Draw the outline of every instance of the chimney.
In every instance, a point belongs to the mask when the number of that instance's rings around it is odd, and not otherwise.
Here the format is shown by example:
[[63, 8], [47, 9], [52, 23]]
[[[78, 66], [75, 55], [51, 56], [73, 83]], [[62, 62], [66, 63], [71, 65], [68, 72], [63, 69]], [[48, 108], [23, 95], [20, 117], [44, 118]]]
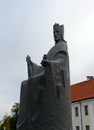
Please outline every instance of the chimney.
[[90, 80], [94, 79], [94, 76], [87, 76], [87, 81]]

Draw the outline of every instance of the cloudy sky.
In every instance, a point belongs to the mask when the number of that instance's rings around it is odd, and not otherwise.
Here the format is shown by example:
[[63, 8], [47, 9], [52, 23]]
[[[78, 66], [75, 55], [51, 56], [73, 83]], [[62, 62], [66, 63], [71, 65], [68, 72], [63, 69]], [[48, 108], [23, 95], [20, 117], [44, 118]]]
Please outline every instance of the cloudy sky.
[[77, 83], [86, 80], [86, 75], [94, 75], [94, 19], [94, 0], [39, 0], [0, 0], [0, 121], [6, 113], [9, 113], [11, 108], [14, 103], [19, 101], [20, 91], [20, 85], [22, 80], [27, 79], [27, 66], [25, 58], [28, 53], [31, 57], [32, 61], [38, 64], [41, 62], [43, 55], [47, 53], [50, 48], [54, 45], [53, 34], [53, 24], [55, 23], [64, 24], [65, 28], [65, 32], [64, 37], [68, 44], [68, 48], [70, 57], [70, 66], [71, 84]]

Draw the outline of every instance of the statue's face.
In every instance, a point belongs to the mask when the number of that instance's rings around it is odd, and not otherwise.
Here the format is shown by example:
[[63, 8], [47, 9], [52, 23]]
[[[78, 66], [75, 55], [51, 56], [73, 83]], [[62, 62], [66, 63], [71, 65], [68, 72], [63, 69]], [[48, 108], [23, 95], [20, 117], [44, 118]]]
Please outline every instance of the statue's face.
[[62, 33], [60, 28], [58, 27], [56, 28], [54, 28], [54, 40], [57, 42], [61, 40], [62, 38]]

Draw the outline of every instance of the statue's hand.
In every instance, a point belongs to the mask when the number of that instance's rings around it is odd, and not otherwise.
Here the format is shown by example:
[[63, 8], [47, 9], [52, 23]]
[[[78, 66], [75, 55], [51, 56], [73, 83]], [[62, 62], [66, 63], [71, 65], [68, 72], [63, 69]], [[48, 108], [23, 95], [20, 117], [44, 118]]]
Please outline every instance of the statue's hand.
[[26, 58], [27, 63], [30, 63], [31, 62], [31, 58], [28, 54]]
[[48, 64], [47, 56], [48, 55], [44, 54], [43, 59], [41, 63], [43, 66], [47, 66]]
[[44, 53], [43, 60], [47, 60], [47, 55], [45, 54]]
[[49, 65], [50, 61], [48, 60], [43, 59], [41, 63], [44, 67]]

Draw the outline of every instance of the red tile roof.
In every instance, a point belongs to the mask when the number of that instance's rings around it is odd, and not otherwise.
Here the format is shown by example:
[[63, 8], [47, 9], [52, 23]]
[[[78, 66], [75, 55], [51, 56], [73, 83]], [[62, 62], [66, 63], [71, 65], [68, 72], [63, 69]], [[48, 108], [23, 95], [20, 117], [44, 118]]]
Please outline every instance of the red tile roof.
[[71, 101], [73, 102], [87, 99], [92, 98], [94, 97], [94, 79], [85, 81], [72, 85], [71, 86]]

